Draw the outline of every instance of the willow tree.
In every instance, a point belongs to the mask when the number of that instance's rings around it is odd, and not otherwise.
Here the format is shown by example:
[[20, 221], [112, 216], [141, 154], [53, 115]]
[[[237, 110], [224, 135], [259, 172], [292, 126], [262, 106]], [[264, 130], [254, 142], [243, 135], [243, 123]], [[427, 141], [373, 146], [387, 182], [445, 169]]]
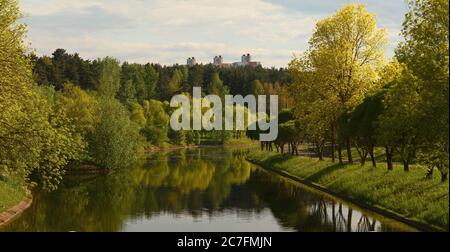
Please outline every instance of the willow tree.
[[[319, 109], [321, 114], [325, 108], [325, 114], [330, 134], [332, 144], [333, 162], [335, 158], [335, 142], [337, 120], [342, 113], [349, 110], [361, 102], [367, 92], [374, 88], [377, 71], [384, 61], [384, 50], [386, 43], [386, 30], [377, 28], [375, 15], [369, 12], [363, 4], [351, 4], [344, 7], [333, 15], [318, 22], [313, 35], [309, 42], [310, 46], [302, 61], [295, 58], [292, 67], [298, 66], [300, 62], [307, 62], [307, 68], [314, 77], [309, 79], [314, 81], [306, 84], [311, 91], [318, 94], [316, 102], [325, 106]], [[348, 161], [352, 162], [350, 139], [346, 139], [347, 145]], [[324, 107], [330, 107], [329, 111]], [[319, 117], [324, 115], [315, 115]]]

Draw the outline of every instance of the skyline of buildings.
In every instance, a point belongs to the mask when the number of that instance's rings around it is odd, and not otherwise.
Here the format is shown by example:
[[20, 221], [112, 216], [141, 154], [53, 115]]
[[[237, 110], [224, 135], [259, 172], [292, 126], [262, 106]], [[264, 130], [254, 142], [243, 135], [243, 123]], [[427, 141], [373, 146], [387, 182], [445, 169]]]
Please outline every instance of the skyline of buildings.
[[[261, 62], [256, 61], [252, 61], [252, 57], [250, 53], [246, 53], [248, 54], [243, 54], [241, 57], [241, 61], [230, 63], [224, 63], [224, 58], [220, 55], [214, 57], [213, 60], [212, 64], [216, 66], [223, 67], [230, 67], [249, 66], [256, 67], [261, 65]], [[195, 58], [196, 57], [189, 57], [187, 60], [187, 66], [191, 67], [197, 64], [198, 64]]]

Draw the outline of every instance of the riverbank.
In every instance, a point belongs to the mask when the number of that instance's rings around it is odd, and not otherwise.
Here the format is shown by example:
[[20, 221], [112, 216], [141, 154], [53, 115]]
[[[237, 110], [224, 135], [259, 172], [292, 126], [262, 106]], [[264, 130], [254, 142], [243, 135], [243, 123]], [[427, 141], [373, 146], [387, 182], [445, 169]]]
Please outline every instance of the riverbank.
[[375, 169], [369, 165], [362, 167], [358, 164], [350, 164], [340, 165], [329, 160], [321, 161], [314, 158], [294, 156], [264, 151], [253, 151], [247, 155], [248, 160], [270, 170], [281, 172], [294, 179], [326, 190], [337, 196], [342, 196], [356, 203], [373, 207], [417, 224], [430, 227], [430, 230], [449, 230], [448, 224], [449, 216], [449, 184], [440, 182], [440, 178], [425, 179], [426, 169], [420, 166], [414, 166], [409, 173], [404, 173], [400, 165], [395, 165], [394, 171], [387, 172], [386, 164], [380, 162]]
[[26, 185], [21, 179], [12, 176], [4, 179], [0, 178], [0, 213], [8, 209], [13, 206], [19, 202], [27, 196], [27, 192]]
[[4, 225], [13, 219], [25, 210], [30, 206], [32, 201], [30, 192], [26, 189], [26, 184], [17, 178], [12, 177], [7, 179], [0, 179], [0, 226]]
[[150, 146], [146, 148], [146, 152], [149, 153], [164, 151], [171, 151], [185, 149], [207, 148], [227, 147], [232, 148], [236, 148], [252, 146], [256, 146], [260, 143], [259, 142], [250, 140], [237, 140], [233, 141], [229, 141], [224, 144], [211, 144], [189, 145], [178, 145], [156, 146]]

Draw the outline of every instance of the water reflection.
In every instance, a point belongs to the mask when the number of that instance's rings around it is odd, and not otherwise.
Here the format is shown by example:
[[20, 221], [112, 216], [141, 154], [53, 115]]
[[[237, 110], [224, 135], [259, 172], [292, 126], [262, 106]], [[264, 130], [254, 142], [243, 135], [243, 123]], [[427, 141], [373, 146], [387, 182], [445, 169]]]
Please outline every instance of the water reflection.
[[216, 148], [153, 154], [147, 159], [129, 169], [104, 176], [70, 176], [57, 191], [49, 194], [41, 192], [36, 193], [32, 207], [18, 219], [5, 228], [6, 231], [335, 231], [339, 232], [352, 231], [413, 231], [406, 226], [350, 207], [346, 204], [250, 165], [244, 158], [243, 150], [235, 150]]

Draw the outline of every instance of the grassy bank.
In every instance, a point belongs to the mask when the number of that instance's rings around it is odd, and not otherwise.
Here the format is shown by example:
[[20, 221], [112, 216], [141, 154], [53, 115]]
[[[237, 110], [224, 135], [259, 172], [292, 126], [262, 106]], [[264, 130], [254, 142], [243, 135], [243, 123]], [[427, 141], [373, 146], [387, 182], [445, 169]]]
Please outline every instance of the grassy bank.
[[0, 212], [2, 212], [12, 207], [18, 203], [25, 198], [26, 194], [27, 196], [26, 185], [20, 179], [12, 177], [8, 177], [7, 179], [1, 179], [0, 177]]
[[410, 173], [405, 173], [401, 165], [396, 165], [394, 171], [388, 171], [385, 163], [379, 163], [375, 169], [369, 165], [362, 167], [358, 164], [339, 165], [328, 160], [320, 161], [316, 158], [301, 157], [263, 151], [254, 151], [249, 154], [248, 158], [265, 167], [282, 170], [309, 182], [315, 183], [336, 192], [347, 196], [357, 201], [394, 212], [401, 216], [428, 224], [441, 229], [448, 230], [449, 210], [449, 183], [441, 183], [438, 175], [433, 179], [425, 179], [426, 169], [420, 166], [412, 166]]

